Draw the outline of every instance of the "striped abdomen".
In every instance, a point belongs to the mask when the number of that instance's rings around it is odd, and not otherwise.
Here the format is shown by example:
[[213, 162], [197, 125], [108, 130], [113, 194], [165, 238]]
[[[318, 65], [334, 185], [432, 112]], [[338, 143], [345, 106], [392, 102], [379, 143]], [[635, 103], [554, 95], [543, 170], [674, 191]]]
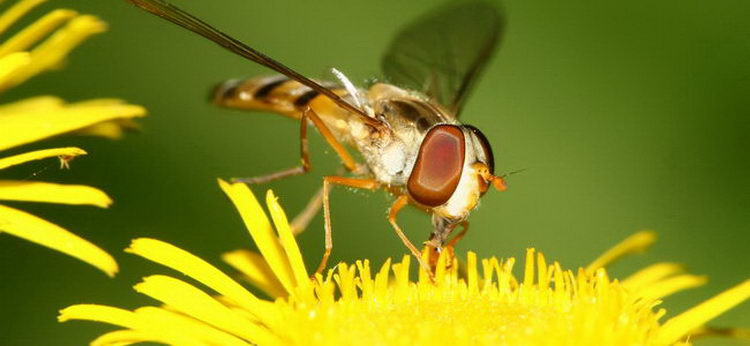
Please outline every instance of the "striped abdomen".
[[[328, 110], [338, 113], [337, 106], [326, 97], [306, 86], [296, 81], [283, 76], [272, 76], [270, 77], [259, 77], [246, 80], [229, 80], [217, 86], [213, 93], [213, 103], [224, 107], [251, 110], [265, 110], [279, 113], [294, 118], [299, 118], [302, 112], [308, 107], [313, 107], [317, 113], [324, 113]], [[320, 83], [324, 86], [329, 88], [336, 93], [343, 96], [347, 94], [346, 90], [329, 83]]]

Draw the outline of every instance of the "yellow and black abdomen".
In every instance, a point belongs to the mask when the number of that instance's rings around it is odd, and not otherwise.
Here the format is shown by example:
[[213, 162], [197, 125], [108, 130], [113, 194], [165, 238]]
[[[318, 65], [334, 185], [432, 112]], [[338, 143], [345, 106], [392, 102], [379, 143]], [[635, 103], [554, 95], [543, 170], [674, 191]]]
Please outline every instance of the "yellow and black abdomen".
[[[245, 80], [230, 80], [220, 84], [214, 89], [212, 96], [213, 102], [219, 106], [238, 109], [255, 110], [262, 110], [277, 113], [297, 119], [306, 108], [311, 107], [321, 116], [330, 115], [340, 112], [332, 101], [318, 92], [296, 81], [283, 76], [271, 76], [269, 77], [258, 77]], [[345, 89], [339, 88], [332, 84], [323, 82], [322, 85], [342, 96], [347, 94]]]

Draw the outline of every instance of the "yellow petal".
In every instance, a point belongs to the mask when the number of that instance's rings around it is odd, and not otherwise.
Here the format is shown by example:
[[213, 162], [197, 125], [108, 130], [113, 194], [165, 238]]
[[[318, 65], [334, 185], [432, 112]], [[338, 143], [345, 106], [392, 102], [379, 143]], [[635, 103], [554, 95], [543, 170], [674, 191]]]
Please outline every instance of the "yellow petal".
[[71, 320], [87, 320], [103, 322], [130, 328], [137, 328], [139, 325], [139, 319], [133, 312], [119, 308], [101, 305], [91, 304], [78, 304], [66, 308], [59, 311], [58, 322], [65, 322]]
[[58, 97], [52, 96], [37, 96], [16, 101], [6, 104], [0, 105], [0, 117], [10, 114], [22, 112], [43, 111], [52, 111], [61, 108], [65, 105], [64, 101]]
[[91, 243], [60, 227], [45, 220], [19, 210], [0, 205], [0, 231], [6, 232], [13, 235], [50, 248], [77, 258], [98, 268], [111, 277], [119, 270], [117, 264], [111, 256]]
[[86, 15], [81, 15], [71, 20], [62, 28], [58, 30], [45, 40], [36, 46], [31, 52], [32, 59], [30, 64], [19, 70], [8, 79], [0, 83], [0, 91], [19, 84], [40, 73], [47, 70], [58, 66], [69, 53], [73, 49], [94, 34], [100, 33], [106, 30], [106, 24], [94, 16]]
[[62, 157], [69, 158], [87, 154], [84, 150], [74, 147], [64, 147], [62, 148], [57, 148], [38, 150], [4, 158], [0, 158], [0, 169], [4, 169], [8, 167], [16, 165], [30, 161], [43, 159], [51, 157]]
[[649, 285], [657, 281], [674, 274], [682, 272], [684, 268], [682, 265], [674, 263], [668, 263], [656, 263], [640, 270], [621, 281], [622, 285], [630, 290], [636, 290]]
[[698, 276], [689, 274], [685, 274], [672, 277], [656, 282], [655, 283], [636, 292], [639, 296], [651, 299], [659, 299], [683, 290], [703, 285], [707, 282], [707, 278], [704, 276]]
[[720, 328], [708, 327], [702, 326], [691, 332], [690, 338], [693, 339], [708, 337], [720, 337], [750, 341], [750, 329], [736, 328]]
[[267, 331], [228, 308], [209, 295], [195, 287], [180, 280], [171, 277], [160, 275], [155, 275], [144, 278], [142, 282], [134, 286], [135, 290], [162, 302], [179, 311], [227, 332], [257, 344], [265, 344], [269, 342], [270, 335]]
[[535, 250], [534, 248], [527, 248], [526, 253], [525, 261], [524, 276], [523, 282], [524, 286], [532, 286], [534, 283], [534, 278], [535, 266], [534, 262]]
[[0, 126], [3, 130], [3, 135], [0, 139], [0, 151], [9, 148], [80, 129], [102, 122], [122, 118], [144, 117], [146, 113], [144, 108], [139, 106], [117, 103], [105, 105], [81, 105], [73, 104], [54, 110], [47, 110], [11, 113], [0, 116]]
[[600, 256], [585, 268], [587, 274], [593, 274], [598, 269], [607, 266], [623, 256], [644, 251], [647, 248], [655, 242], [656, 238], [656, 234], [651, 231], [642, 231], [630, 236], [613, 247]]
[[26, 50], [38, 41], [46, 36], [68, 20], [76, 16], [76, 12], [71, 10], [63, 9], [56, 9], [44, 16], [14, 35], [13, 37], [0, 44], [0, 57], [4, 56], [10, 53], [18, 52]]
[[68, 185], [40, 182], [0, 180], [0, 200], [8, 200], [51, 203], [77, 205], [91, 205], [105, 208], [112, 204], [112, 200], [102, 191], [95, 188], [83, 185]]
[[123, 330], [118, 330], [106, 333], [101, 335], [92, 341], [90, 342], [90, 346], [112, 346], [129, 345], [144, 342], [158, 342], [158, 340], [154, 340], [153, 336], [147, 333], [140, 331], [127, 329]]
[[31, 63], [31, 57], [29, 53], [23, 52], [18, 52], [0, 58], [0, 84], [18, 71]]
[[298, 287], [304, 291], [310, 288], [310, 282], [309, 275], [307, 271], [300, 251], [295, 238], [292, 232], [285, 213], [279, 204], [278, 199], [271, 190], [267, 190], [266, 202], [281, 243], [284, 249], [290, 266], [294, 275]]
[[261, 253], [278, 279], [289, 293], [293, 293], [295, 286], [295, 280], [287, 257], [283, 249], [274, 233], [273, 229], [265, 213], [255, 197], [245, 183], [237, 183], [231, 184], [219, 179], [219, 185], [233, 203], [240, 214], [250, 234]]
[[115, 140], [123, 137], [126, 130], [134, 130], [139, 129], [139, 124], [131, 119], [116, 119], [118, 120], [109, 121], [96, 124], [87, 127], [70, 133], [74, 135], [93, 136], [102, 137]]
[[0, 33], [4, 32], [13, 24], [39, 4], [43, 3], [46, 0], [23, 0], [16, 3], [10, 8], [4, 11], [0, 17]]
[[135, 310], [136, 314], [145, 320], [155, 325], [163, 324], [172, 330], [179, 331], [183, 333], [210, 345], [249, 345], [248, 343], [238, 338], [185, 315], [160, 308], [152, 307], [142, 307]]
[[261, 255], [251, 251], [245, 250], [236, 250], [222, 255], [223, 260], [244, 275], [247, 280], [255, 286], [267, 293], [270, 297], [275, 298], [283, 297], [287, 296], [287, 292], [278, 280], [271, 269]]
[[664, 344], [672, 344], [685, 337], [691, 332], [710, 320], [750, 298], [750, 280], [747, 280], [742, 283], [721, 293], [714, 297], [670, 319], [665, 322], [659, 332], [658, 339]]
[[71, 320], [86, 320], [107, 323], [139, 331], [141, 337], [147, 338], [147, 340], [168, 344], [177, 345], [203, 345], [190, 338], [167, 330], [161, 325], [145, 320], [140, 316], [133, 312], [119, 308], [101, 305], [89, 304], [81, 304], [68, 307], [60, 311], [58, 317], [58, 322], [65, 322]]
[[178, 271], [198, 281], [234, 301], [234, 303], [255, 313], [263, 313], [262, 303], [255, 296], [225, 274], [207, 262], [175, 246], [155, 239], [141, 238], [132, 241], [131, 246], [124, 251], [135, 254]]

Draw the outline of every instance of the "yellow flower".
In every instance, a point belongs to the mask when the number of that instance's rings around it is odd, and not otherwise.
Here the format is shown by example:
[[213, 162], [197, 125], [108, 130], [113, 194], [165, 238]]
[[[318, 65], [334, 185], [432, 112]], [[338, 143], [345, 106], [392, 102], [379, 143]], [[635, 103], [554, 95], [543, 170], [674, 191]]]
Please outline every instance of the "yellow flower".
[[[0, 152], [26, 144], [63, 134], [97, 135], [112, 138], [120, 137], [124, 128], [134, 125], [131, 119], [145, 115], [144, 108], [112, 99], [100, 99], [74, 103], [67, 103], [54, 96], [39, 96], [0, 105]], [[107, 25], [95, 17], [88, 15], [80, 15], [73, 10], [57, 9], [48, 13], [6, 40], [0, 42], [0, 94], [12, 87], [24, 82], [38, 74], [60, 66], [69, 52], [92, 35], [103, 32]], [[0, 232], [20, 237], [78, 258], [100, 269], [110, 276], [117, 272], [117, 264], [111, 256], [91, 243], [48, 221], [6, 205], [0, 205]], [[90, 205], [107, 208], [113, 202], [104, 192], [92, 187], [81, 185], [70, 185], [22, 180], [0, 180], [0, 200], [80, 205]], [[62, 168], [66, 168], [73, 157], [87, 154], [84, 150], [74, 147], [63, 147], [38, 150], [6, 156], [0, 155], [0, 170], [30, 161], [58, 157]], [[22, 0], [12, 5], [0, 15], [0, 34], [4, 33], [15, 23], [44, 0]]]
[[681, 273], [680, 265], [661, 263], [649, 266], [621, 281], [609, 279], [604, 266], [624, 255], [644, 249], [655, 240], [651, 232], [639, 232], [608, 251], [586, 268], [575, 271], [566, 270], [557, 262], [549, 263], [541, 253], [528, 249], [521, 279], [511, 273], [516, 260], [481, 259], [469, 251], [463, 275], [457, 262], [446, 264], [446, 256], [438, 260], [434, 284], [423, 271], [414, 282], [410, 277], [410, 257], [405, 255], [399, 264], [388, 261], [375, 271], [367, 260], [351, 265], [342, 263], [311, 280], [285, 215], [271, 191], [265, 196], [271, 221], [246, 185], [218, 182], [237, 208], [261, 254], [240, 250], [225, 254], [224, 259], [273, 300], [260, 298], [210, 264], [186, 251], [159, 240], [143, 238], [134, 240], [127, 251], [178, 271], [209, 289], [205, 290], [173, 276], [153, 274], [134, 286], [135, 290], [164, 304], [138, 308], [132, 311], [110, 306], [87, 304], [69, 306], [60, 312], [59, 321], [90, 320], [112, 324], [124, 328], [101, 335], [92, 345], [117, 345], [148, 341], [179, 345], [307, 345], [664, 345], [687, 344], [689, 336], [714, 317], [750, 297], [749, 280], [661, 323], [665, 310], [656, 308], [661, 299], [677, 291], [703, 284], [705, 278]]

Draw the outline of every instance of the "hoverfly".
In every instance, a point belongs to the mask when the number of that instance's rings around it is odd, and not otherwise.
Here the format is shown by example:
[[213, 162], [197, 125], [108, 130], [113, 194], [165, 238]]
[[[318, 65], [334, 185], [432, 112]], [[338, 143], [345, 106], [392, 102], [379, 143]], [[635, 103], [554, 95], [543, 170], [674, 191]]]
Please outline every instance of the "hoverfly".
[[[337, 154], [350, 175], [325, 176], [323, 180], [322, 196], [308, 206], [307, 222], [323, 204], [325, 224], [325, 250], [318, 272], [324, 269], [332, 249], [329, 193], [333, 184], [362, 189], [385, 189], [397, 197], [388, 213], [388, 220], [398, 236], [430, 274], [430, 265], [423, 260], [418, 249], [410, 242], [396, 222], [397, 215], [404, 206], [411, 204], [432, 214], [433, 231], [426, 245], [435, 251], [451, 247], [468, 229], [467, 217], [490, 186], [501, 191], [505, 189], [504, 179], [494, 174], [494, 158], [488, 139], [477, 128], [459, 122], [462, 105], [496, 47], [503, 25], [502, 17], [494, 6], [483, 2], [461, 2], [438, 10], [408, 25], [397, 35], [384, 57], [382, 68], [389, 83], [375, 83], [367, 89], [357, 88], [341, 73], [332, 69], [339, 83], [315, 81], [304, 76], [163, 0], [127, 0], [138, 7], [196, 33], [243, 57], [276, 71], [281, 75], [223, 82], [214, 90], [213, 101], [222, 107], [275, 112], [301, 122], [301, 166], [262, 176], [237, 180], [249, 183], [260, 183], [308, 172], [311, 167], [307, 145], [307, 126], [313, 125]], [[348, 152], [347, 146], [359, 152], [365, 163], [359, 165]], [[451, 233], [460, 224], [464, 229], [449, 241]]]

